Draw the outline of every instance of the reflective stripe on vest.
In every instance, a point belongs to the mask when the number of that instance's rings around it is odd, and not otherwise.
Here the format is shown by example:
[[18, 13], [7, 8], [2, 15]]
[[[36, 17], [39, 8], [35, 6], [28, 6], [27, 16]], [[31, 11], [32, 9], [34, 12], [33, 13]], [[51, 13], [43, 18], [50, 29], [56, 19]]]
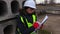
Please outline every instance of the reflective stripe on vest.
[[23, 17], [21, 15], [20, 18], [22, 22], [23, 24], [24, 22]]
[[[29, 22], [27, 21], [29, 20], [25, 19], [29, 29], [32, 25], [33, 27], [33, 24]], [[32, 15], [33, 21], [33, 23], [36, 21], [36, 15]], [[24, 22], [23, 17], [21, 16], [20, 17], [23, 24]]]
[[33, 24], [29, 22], [28, 22], [27, 18], [26, 20], [28, 27], [28, 28], [32, 27]]
[[21, 34], [20, 31], [19, 27], [18, 29], [17, 27], [17, 32], [20, 34]]
[[32, 15], [33, 19], [33, 24], [36, 20], [36, 15]]

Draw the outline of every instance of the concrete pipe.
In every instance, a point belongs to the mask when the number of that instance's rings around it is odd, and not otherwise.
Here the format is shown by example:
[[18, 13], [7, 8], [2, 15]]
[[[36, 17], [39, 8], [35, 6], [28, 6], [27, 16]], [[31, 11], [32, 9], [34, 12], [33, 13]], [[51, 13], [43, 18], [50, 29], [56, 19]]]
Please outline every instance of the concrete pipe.
[[11, 7], [12, 13], [17, 13], [19, 8], [19, 3], [16, 1], [12, 1], [11, 3]]
[[4, 1], [0, 1], [0, 16], [2, 16], [6, 14], [7, 14], [7, 5]]

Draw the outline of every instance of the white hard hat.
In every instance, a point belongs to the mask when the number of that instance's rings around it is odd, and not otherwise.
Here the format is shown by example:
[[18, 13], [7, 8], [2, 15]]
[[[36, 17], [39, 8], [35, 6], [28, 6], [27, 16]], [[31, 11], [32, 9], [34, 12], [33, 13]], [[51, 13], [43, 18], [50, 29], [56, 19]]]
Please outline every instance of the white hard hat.
[[27, 0], [24, 5], [24, 7], [28, 7], [36, 9], [36, 5], [34, 1], [35, 0]]

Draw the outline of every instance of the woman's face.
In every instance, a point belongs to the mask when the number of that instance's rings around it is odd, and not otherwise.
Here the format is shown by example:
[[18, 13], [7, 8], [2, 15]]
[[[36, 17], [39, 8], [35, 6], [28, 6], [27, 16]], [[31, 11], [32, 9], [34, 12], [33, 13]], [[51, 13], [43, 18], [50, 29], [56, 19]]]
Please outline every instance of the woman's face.
[[28, 8], [26, 9], [27, 13], [31, 14], [34, 13], [35, 9], [31, 8]]

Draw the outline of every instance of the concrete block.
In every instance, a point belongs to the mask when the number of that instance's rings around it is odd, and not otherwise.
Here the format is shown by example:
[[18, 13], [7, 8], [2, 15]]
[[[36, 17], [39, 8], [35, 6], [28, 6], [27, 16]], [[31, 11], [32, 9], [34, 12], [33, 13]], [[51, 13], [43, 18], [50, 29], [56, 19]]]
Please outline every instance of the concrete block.
[[19, 6], [19, 2], [15, 0], [1, 0], [0, 3], [0, 8], [1, 6], [0, 11], [0, 21], [6, 20], [7, 19], [14, 18], [18, 13]]
[[60, 11], [46, 11], [47, 13], [56, 14], [60, 14]]
[[0, 34], [15, 34], [16, 26], [16, 21], [14, 20], [11, 20], [7, 21], [1, 22], [0, 27]]
[[22, 2], [25, 0], [0, 0], [0, 34], [15, 34], [16, 26], [16, 20], [7, 20], [13, 18], [20, 13], [18, 13], [19, 8], [22, 8]]

